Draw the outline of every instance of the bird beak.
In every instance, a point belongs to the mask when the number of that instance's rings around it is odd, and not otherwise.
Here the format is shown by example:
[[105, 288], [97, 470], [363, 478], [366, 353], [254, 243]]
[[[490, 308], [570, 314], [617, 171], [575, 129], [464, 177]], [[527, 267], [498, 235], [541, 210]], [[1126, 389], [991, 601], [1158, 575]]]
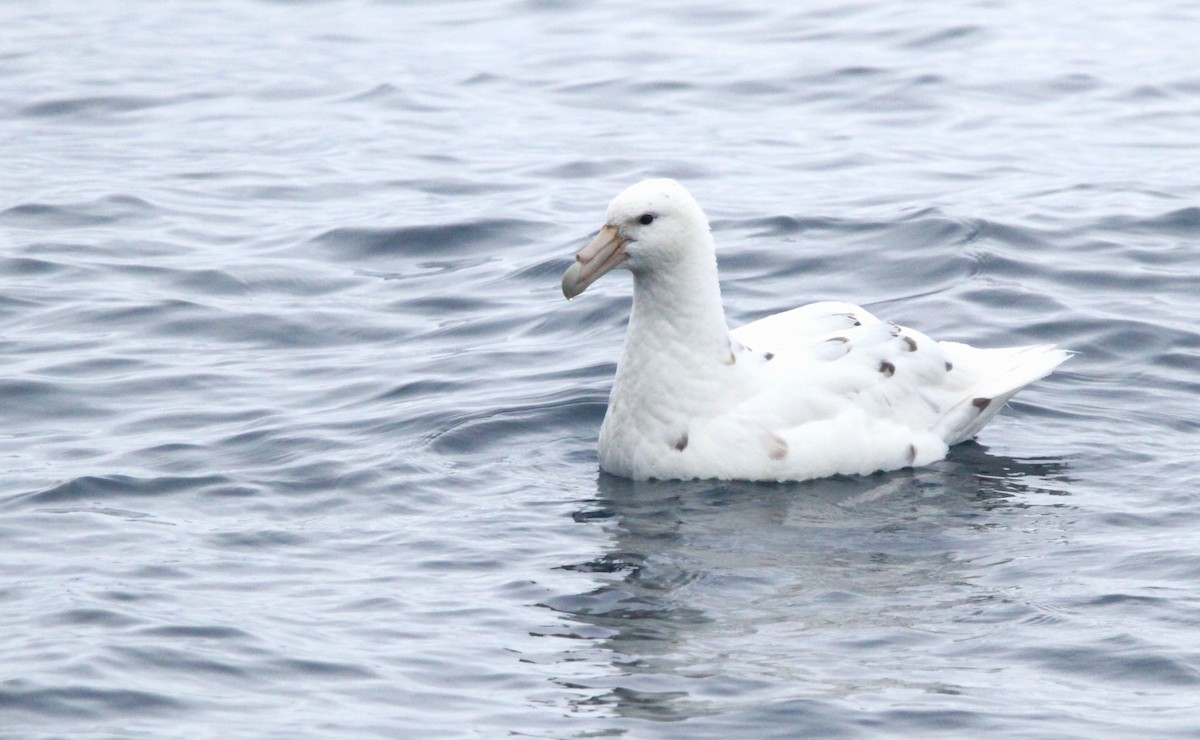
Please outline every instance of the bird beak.
[[568, 300], [582, 293], [597, 279], [614, 268], [627, 259], [626, 246], [628, 239], [620, 235], [616, 227], [607, 224], [590, 243], [576, 255], [576, 260], [564, 274], [562, 280], [562, 290]]

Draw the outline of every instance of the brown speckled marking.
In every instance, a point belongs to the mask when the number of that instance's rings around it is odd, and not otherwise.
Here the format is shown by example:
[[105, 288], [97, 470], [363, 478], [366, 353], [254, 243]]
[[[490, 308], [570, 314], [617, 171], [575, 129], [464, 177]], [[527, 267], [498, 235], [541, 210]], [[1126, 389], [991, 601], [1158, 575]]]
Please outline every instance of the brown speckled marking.
[[689, 441], [688, 433], [684, 433], [680, 439], [674, 444], [674, 448], [678, 451], [682, 452], [687, 448]]
[[949, 361], [945, 361], [945, 369], [948, 373], [949, 372], [953, 369], [953, 363]]
[[917, 455], [917, 451], [914, 445], [910, 444], [908, 447], [907, 455], [908, 463], [910, 466], [914, 463]]
[[975, 398], [972, 402], [974, 406], [978, 408], [981, 412], [988, 407], [992, 399], [984, 397], [978, 397], [980, 398]]
[[902, 337], [908, 346], [908, 351], [917, 351], [917, 342], [913, 338], [906, 336]]
[[774, 460], [781, 460], [787, 456], [788, 452], [788, 444], [783, 438], [775, 434], [771, 434], [771, 448], [768, 453], [769, 457]]
[[888, 376], [894, 375], [896, 369], [893, 363], [885, 360], [880, 363], [879, 371], [884, 374]]
[[766, 361], [770, 361], [775, 356], [773, 352], [767, 352], [764, 354], [764, 358]]

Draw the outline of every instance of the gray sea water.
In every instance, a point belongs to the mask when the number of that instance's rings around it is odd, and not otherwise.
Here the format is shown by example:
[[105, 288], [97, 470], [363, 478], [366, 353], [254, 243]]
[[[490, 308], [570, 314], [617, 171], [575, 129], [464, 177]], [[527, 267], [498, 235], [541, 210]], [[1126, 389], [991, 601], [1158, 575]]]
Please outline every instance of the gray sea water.
[[[532, 0], [139, 3], [53, 0], [0, 3], [0, 736], [16, 738], [577, 737], [1195, 737], [1200, 731], [1200, 9], [1192, 0], [1055, 2], [584, 2]], [[994, 346], [1053, 341], [1080, 354], [1023, 394], [979, 438], [927, 469], [796, 484], [632, 483], [598, 473], [595, 444], [628, 313], [631, 281], [616, 273], [568, 305], [558, 279], [621, 188], [648, 175], [680, 178], [712, 216], [732, 324], [819, 299], [850, 300], [937, 337]]]

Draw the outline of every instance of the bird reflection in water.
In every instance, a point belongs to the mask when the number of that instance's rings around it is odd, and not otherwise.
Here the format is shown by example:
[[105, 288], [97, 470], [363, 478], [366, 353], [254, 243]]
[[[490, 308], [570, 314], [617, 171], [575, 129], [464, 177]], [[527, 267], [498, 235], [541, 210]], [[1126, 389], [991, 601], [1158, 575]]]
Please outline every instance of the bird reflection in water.
[[574, 515], [579, 523], [604, 527], [612, 540], [607, 550], [588, 562], [563, 565], [564, 569], [591, 574], [596, 586], [583, 593], [555, 598], [546, 604], [573, 625], [560, 635], [587, 640], [593, 664], [597, 648], [609, 655], [606, 671], [587, 680], [574, 672], [570, 684], [581, 710], [606, 707], [618, 717], [674, 721], [763, 706], [764, 698], [810, 702], [892, 690], [954, 692], [954, 645], [991, 628], [980, 616], [1012, 598], [1004, 589], [988, 583], [988, 570], [1012, 561], [1033, 540], [1060, 536], [1059, 519], [1067, 515], [1068, 466], [1063, 460], [996, 456], [975, 442], [955, 447], [948, 459], [924, 469], [785, 484], [714, 481], [636, 482], [600, 473], [595, 498]]

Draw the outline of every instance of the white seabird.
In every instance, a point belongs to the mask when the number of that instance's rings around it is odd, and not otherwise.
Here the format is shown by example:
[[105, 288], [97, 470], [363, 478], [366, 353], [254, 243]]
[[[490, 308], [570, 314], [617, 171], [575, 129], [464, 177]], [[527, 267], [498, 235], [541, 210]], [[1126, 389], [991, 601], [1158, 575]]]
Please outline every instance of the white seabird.
[[634, 184], [611, 201], [602, 230], [578, 255], [561, 280], [564, 294], [570, 300], [615, 267], [627, 268], [634, 276], [632, 314], [599, 440], [599, 466], [610, 474], [636, 479], [719, 479], [795, 481], [841, 474], [861, 474], [927, 464], [944, 458], [949, 446], [972, 438], [1021, 388], [1048, 374], [1071, 354], [1048, 345], [987, 349], [931, 339], [917, 331], [881, 320], [850, 303], [820, 302], [773, 315], [729, 331], [722, 306], [714, 244], [705, 214], [687, 191], [674, 180], [656, 179]]

